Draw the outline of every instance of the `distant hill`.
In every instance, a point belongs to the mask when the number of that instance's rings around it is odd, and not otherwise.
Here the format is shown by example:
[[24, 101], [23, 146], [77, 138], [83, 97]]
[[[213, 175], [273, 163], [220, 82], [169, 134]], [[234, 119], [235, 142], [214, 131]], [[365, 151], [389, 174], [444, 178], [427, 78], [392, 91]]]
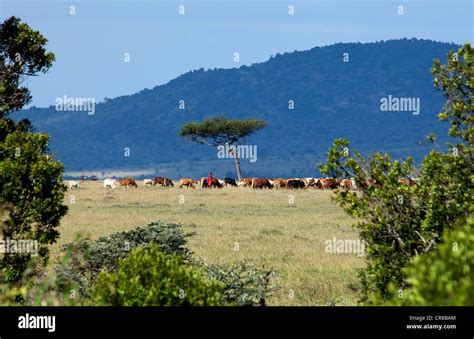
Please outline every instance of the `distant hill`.
[[[435, 57], [444, 61], [447, 51], [459, 48], [454, 44], [412, 39], [403, 39], [372, 43], [342, 43], [272, 56], [266, 62], [230, 69], [197, 70], [186, 73], [165, 84], [130, 95], [107, 100], [97, 105], [95, 115], [90, 116], [85, 112], [57, 112], [54, 107], [28, 109], [19, 114], [30, 119], [38, 131], [45, 131], [51, 135], [51, 149], [70, 172], [147, 169], [173, 177], [205, 175], [210, 169], [219, 176], [235, 175], [233, 161], [217, 159], [217, 151], [208, 147], [188, 143], [177, 136], [180, 126], [186, 122], [218, 115], [243, 118], [250, 117], [262, 118], [270, 122], [265, 129], [248, 138], [247, 143], [258, 145], [258, 160], [254, 163], [242, 160], [243, 175], [256, 176], [308, 176], [317, 174], [315, 164], [323, 159], [326, 151], [335, 138], [349, 138], [354, 146], [365, 153], [377, 150], [392, 153], [396, 158], [412, 155], [418, 160], [427, 152], [428, 145], [422, 146], [416, 144], [432, 131], [443, 137], [447, 130], [446, 124], [437, 121], [437, 114], [443, 106], [442, 94], [434, 88], [429, 70]], [[396, 97], [420, 98], [421, 108], [419, 115], [397, 111], [380, 111], [380, 99], [389, 96]], [[123, 156], [125, 147], [130, 148], [130, 157]], [[179, 100], [185, 100], [185, 109], [179, 109]], [[288, 100], [294, 100], [294, 110], [288, 108]], [[344, 53], [348, 53], [349, 61], [344, 63]], [[167, 65], [150, 65], [159, 68]]]

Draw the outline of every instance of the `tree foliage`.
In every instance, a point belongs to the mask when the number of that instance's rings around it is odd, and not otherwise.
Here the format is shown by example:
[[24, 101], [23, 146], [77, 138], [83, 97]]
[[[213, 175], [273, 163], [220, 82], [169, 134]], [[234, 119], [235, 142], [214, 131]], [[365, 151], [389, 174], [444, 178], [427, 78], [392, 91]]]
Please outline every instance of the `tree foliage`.
[[216, 117], [203, 120], [202, 122], [191, 122], [183, 126], [179, 134], [190, 141], [215, 147], [227, 144], [237, 144], [241, 142], [243, 138], [247, 137], [254, 132], [265, 127], [267, 123], [263, 120], [257, 119], [228, 119], [224, 117]]
[[[35, 31], [14, 16], [0, 24], [0, 68], [1, 72], [0, 95], [0, 205], [8, 206], [8, 220], [2, 221], [0, 233], [3, 239], [30, 241], [37, 241], [39, 245], [38, 262], [41, 268], [48, 256], [48, 245], [55, 242], [58, 236], [57, 228], [61, 217], [65, 214], [67, 209], [63, 204], [65, 187], [62, 182], [63, 165], [51, 157], [48, 148], [49, 136], [43, 133], [34, 133], [28, 120], [23, 120], [17, 123], [6, 116], [12, 111], [19, 109], [30, 101], [31, 97], [27, 88], [20, 87], [25, 78], [47, 70], [54, 60], [54, 54], [46, 52], [44, 45], [48, 42], [39, 32]], [[30, 253], [9, 253], [0, 258], [0, 267], [4, 279], [9, 282], [20, 280], [31, 258]]]
[[275, 270], [255, 267], [252, 263], [245, 261], [238, 261], [232, 264], [224, 266], [215, 264], [209, 265], [202, 263], [202, 265], [211, 279], [219, 281], [223, 284], [223, 294], [224, 298], [223, 303], [227, 304], [243, 306], [265, 306], [268, 299], [280, 286], [273, 284], [272, 280], [276, 274]]
[[31, 96], [28, 88], [21, 86], [26, 78], [30, 76], [34, 76], [40, 72], [45, 73], [51, 66], [55, 59], [54, 54], [46, 51], [45, 46], [48, 40], [39, 32], [34, 30], [24, 23], [23, 24], [19, 18], [11, 17], [0, 24], [0, 118], [5, 117], [9, 112], [20, 109], [31, 101]]
[[[59, 235], [57, 230], [61, 217], [66, 213], [67, 209], [63, 202], [65, 188], [62, 182], [63, 165], [47, 154], [48, 135], [44, 134], [36, 134], [18, 130], [6, 136], [5, 140], [0, 140], [0, 201], [7, 203], [12, 206], [8, 221], [3, 228], [3, 239], [37, 241], [39, 245], [39, 259], [47, 260], [48, 250], [47, 245], [54, 243]], [[8, 280], [15, 280], [19, 278], [31, 257], [30, 253], [9, 253], [4, 255], [0, 264]]]
[[[358, 193], [342, 190], [338, 191], [335, 198], [345, 211], [359, 219], [355, 225], [360, 231], [360, 237], [367, 242], [367, 266], [361, 271], [362, 293], [361, 301], [377, 303], [381, 300], [388, 300], [393, 296], [388, 287], [391, 283], [400, 288], [407, 286], [407, 273], [403, 270], [415, 257], [429, 252], [435, 248], [437, 244], [443, 242], [442, 233], [452, 228], [458, 218], [464, 218], [473, 213], [474, 188], [473, 145], [473, 51], [468, 43], [455, 54], [451, 52], [448, 56], [448, 64], [442, 65], [436, 60], [432, 69], [435, 85], [441, 89], [447, 99], [445, 109], [438, 117], [450, 123], [450, 134], [455, 142], [449, 145], [449, 154], [433, 150], [424, 158], [420, 169], [415, 168], [411, 158], [404, 160], [392, 160], [390, 156], [376, 153], [366, 157], [350, 148], [349, 141], [342, 139], [337, 139], [327, 154], [327, 163], [320, 165], [321, 172], [336, 177], [354, 178], [359, 189]], [[414, 185], [410, 185], [409, 177], [415, 177]], [[435, 136], [429, 136], [430, 140], [436, 143]]]
[[462, 141], [456, 146], [463, 146], [459, 150], [467, 153], [472, 161], [472, 148], [474, 136], [473, 126], [474, 122], [474, 118], [473, 114], [474, 108], [474, 62], [473, 57], [474, 53], [470, 43], [467, 43], [457, 51], [449, 51], [447, 58], [447, 64], [442, 64], [437, 58], [431, 71], [434, 75], [434, 83], [436, 87], [443, 91], [446, 102], [444, 109], [439, 115], [440, 120], [450, 122], [449, 136], [457, 137]]
[[403, 290], [399, 290], [395, 284], [390, 285], [391, 297], [389, 304], [396, 305], [419, 306], [474, 306], [474, 247], [474, 220], [470, 219], [459, 223], [453, 230], [445, 230], [442, 243], [437, 248], [426, 255], [416, 257], [404, 270], [407, 277], [407, 287]]
[[[36, 271], [35, 262], [31, 261], [28, 267], [24, 272], [20, 280], [14, 283], [6, 283], [0, 279], [0, 305], [5, 306], [73, 306], [80, 305], [82, 301], [78, 296], [76, 292], [78, 290], [77, 286], [70, 285], [71, 289], [65, 290], [58, 289], [56, 273], [46, 271], [40, 272], [32, 277], [31, 271]], [[66, 264], [64, 261], [71, 259], [67, 257], [59, 258], [61, 264]]]

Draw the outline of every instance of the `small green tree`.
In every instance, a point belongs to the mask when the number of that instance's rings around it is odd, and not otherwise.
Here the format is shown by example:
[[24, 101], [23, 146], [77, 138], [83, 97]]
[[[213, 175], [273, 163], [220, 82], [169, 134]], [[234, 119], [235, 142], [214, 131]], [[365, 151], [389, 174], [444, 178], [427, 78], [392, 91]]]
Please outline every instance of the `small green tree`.
[[[455, 52], [448, 53], [448, 64], [442, 65], [436, 60], [432, 69], [435, 85], [443, 90], [447, 100], [444, 111], [438, 117], [449, 122], [451, 127], [449, 133], [456, 140], [456, 144], [449, 144], [449, 153], [445, 154], [439, 151], [432, 151], [425, 158], [419, 170], [414, 167], [412, 159], [394, 161], [387, 155], [376, 153], [366, 157], [350, 148], [349, 141], [342, 139], [337, 139], [327, 154], [327, 163], [319, 165], [321, 172], [336, 177], [353, 177], [359, 189], [358, 193], [341, 190], [336, 193], [336, 199], [346, 212], [359, 219], [355, 225], [360, 231], [360, 236], [368, 245], [366, 259], [367, 265], [360, 273], [362, 285], [362, 302], [376, 303], [393, 298], [393, 289], [389, 289], [389, 285], [395, 285], [400, 290], [407, 286], [407, 273], [403, 269], [411, 262], [414, 257], [431, 251], [442, 241], [441, 236], [445, 230], [450, 230], [458, 219], [465, 218], [474, 212], [473, 116], [474, 84], [474, 76], [473, 49], [467, 44]], [[417, 177], [416, 186], [404, 185], [400, 180], [412, 176]], [[436, 139], [432, 134], [429, 139], [436, 143]]]
[[180, 306], [184, 305], [197, 306], [214, 306], [222, 304], [222, 286], [215, 281], [207, 280], [204, 271], [196, 268], [187, 263], [180, 257], [173, 254], [168, 256], [162, 253], [157, 245], [153, 245], [148, 248], [140, 247], [132, 251], [128, 257], [120, 263], [117, 273], [102, 272], [97, 279], [96, 283], [92, 290], [92, 303], [96, 305], [119, 306]]
[[179, 135], [189, 141], [214, 147], [224, 146], [228, 145], [234, 159], [237, 173], [238, 180], [241, 180], [241, 174], [240, 161], [238, 156], [237, 147], [242, 144], [243, 139], [266, 126], [266, 121], [258, 119], [228, 119], [224, 117], [213, 117], [200, 122], [191, 122], [184, 125], [180, 130]]
[[[41, 133], [34, 133], [28, 119], [17, 122], [7, 117], [11, 112], [20, 109], [32, 100], [29, 90], [21, 86], [26, 78], [48, 70], [54, 60], [54, 54], [46, 52], [45, 45], [47, 41], [39, 32], [35, 31], [15, 17], [11, 17], [0, 25], [0, 194], [0, 205], [8, 206], [8, 220], [2, 222], [0, 233], [1, 239], [37, 241], [39, 245], [38, 264], [43, 265], [48, 257], [48, 244], [54, 243], [58, 236], [57, 228], [61, 217], [66, 213], [67, 209], [63, 204], [65, 187], [62, 182], [63, 165], [52, 158], [48, 151], [48, 135]], [[4, 280], [8, 282], [19, 281], [27, 267], [32, 253], [13, 253], [9, 252], [0, 257], [0, 267]]]

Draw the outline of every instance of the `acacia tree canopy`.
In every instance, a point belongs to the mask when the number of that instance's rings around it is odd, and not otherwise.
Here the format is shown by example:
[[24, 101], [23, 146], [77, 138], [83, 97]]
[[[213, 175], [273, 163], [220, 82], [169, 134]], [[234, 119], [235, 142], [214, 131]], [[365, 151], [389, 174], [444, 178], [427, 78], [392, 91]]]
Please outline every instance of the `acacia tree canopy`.
[[[206, 119], [201, 122], [191, 122], [184, 125], [180, 130], [179, 135], [189, 141], [214, 147], [223, 146], [227, 144], [235, 146], [241, 144], [244, 138], [250, 135], [254, 132], [264, 128], [267, 124], [264, 120], [258, 119], [228, 119], [224, 117], [214, 117]], [[237, 172], [238, 179], [241, 179], [240, 163], [237, 153], [233, 154]]]
[[224, 117], [216, 117], [203, 120], [202, 122], [191, 122], [183, 126], [179, 134], [181, 136], [190, 141], [208, 145], [214, 147], [221, 145], [230, 144], [236, 144], [241, 143], [242, 139], [259, 130], [265, 127], [267, 123], [263, 120], [257, 119], [228, 119]]

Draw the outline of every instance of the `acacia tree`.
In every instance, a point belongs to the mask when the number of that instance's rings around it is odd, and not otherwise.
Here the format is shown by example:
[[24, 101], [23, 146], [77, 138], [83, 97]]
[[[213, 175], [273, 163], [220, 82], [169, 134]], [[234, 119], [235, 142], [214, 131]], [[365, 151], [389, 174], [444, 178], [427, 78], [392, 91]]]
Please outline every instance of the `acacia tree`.
[[[366, 158], [358, 152], [350, 149], [349, 140], [337, 139], [327, 154], [327, 163], [320, 165], [321, 172], [336, 177], [353, 177], [359, 189], [358, 193], [341, 190], [336, 192], [336, 200], [347, 213], [357, 218], [356, 226], [360, 232], [360, 236], [368, 245], [366, 256], [366, 266], [360, 273], [362, 288], [361, 301], [368, 303], [382, 303], [388, 300], [393, 300], [395, 291], [410, 288], [406, 267], [419, 255], [426, 255], [444, 241], [443, 234], [448, 234], [460, 220], [465, 220], [474, 213], [474, 165], [473, 161], [474, 145], [474, 71], [473, 50], [470, 44], [466, 44], [456, 52], [450, 51], [447, 64], [442, 64], [436, 59], [431, 71], [434, 75], [434, 85], [443, 91], [446, 99], [445, 109], [439, 115], [440, 120], [449, 122], [450, 126], [449, 134], [456, 142], [448, 145], [449, 153], [433, 150], [424, 159], [420, 169], [415, 168], [411, 158], [393, 161], [389, 155], [376, 153]], [[413, 186], [404, 185], [399, 180], [410, 176], [417, 176], [417, 184]], [[436, 143], [435, 135], [430, 135], [428, 139]]]
[[191, 122], [184, 125], [180, 130], [179, 135], [187, 140], [212, 147], [216, 147], [229, 145], [229, 150], [234, 158], [238, 179], [241, 180], [241, 172], [239, 155], [236, 148], [243, 143], [244, 138], [261, 129], [266, 126], [266, 121], [259, 119], [228, 119], [224, 117], [215, 117], [206, 119], [201, 122]]
[[[62, 182], [63, 165], [50, 155], [48, 149], [49, 136], [44, 133], [34, 133], [30, 122], [26, 119], [18, 122], [8, 117], [11, 113], [20, 109], [31, 101], [31, 96], [27, 87], [21, 87], [26, 78], [48, 70], [54, 61], [54, 55], [46, 50], [47, 39], [16, 17], [11, 17], [0, 24], [0, 198], [0, 205], [5, 210], [0, 213], [8, 216], [0, 225], [0, 240], [21, 241], [36, 241], [38, 245], [37, 269], [45, 264], [49, 253], [47, 245], [55, 242], [59, 234], [56, 229], [59, 225], [60, 218], [66, 213], [67, 209], [63, 204], [65, 187]], [[18, 251], [9, 251], [0, 257], [0, 269], [6, 282], [18, 282], [29, 265], [32, 253], [18, 253]]]

